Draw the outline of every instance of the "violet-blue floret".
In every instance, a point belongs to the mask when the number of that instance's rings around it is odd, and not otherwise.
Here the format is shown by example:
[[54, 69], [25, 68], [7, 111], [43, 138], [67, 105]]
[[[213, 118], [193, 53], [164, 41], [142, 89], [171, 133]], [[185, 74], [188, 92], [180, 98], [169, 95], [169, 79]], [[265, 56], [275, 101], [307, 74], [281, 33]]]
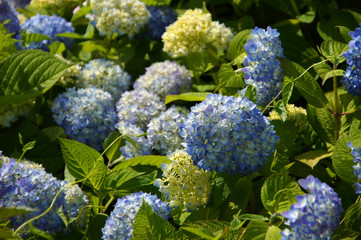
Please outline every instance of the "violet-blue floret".
[[125, 134], [130, 138], [131, 138], [134, 144], [134, 146], [131, 142], [127, 141], [126, 140], [126, 145], [120, 148], [122, 155], [123, 156], [127, 159], [133, 158], [139, 156], [150, 155], [152, 151], [151, 152], [151, 147], [148, 142], [148, 141], [144, 135], [144, 133], [140, 128], [135, 125], [125, 122], [118, 122], [115, 127], [119, 130], [121, 134]]
[[252, 31], [250, 37], [245, 45], [245, 49], [248, 55], [245, 57], [242, 70], [245, 74], [245, 83], [249, 85], [254, 85], [257, 90], [257, 104], [261, 106], [265, 106], [281, 91], [283, 83], [284, 73], [280, 61], [276, 58], [283, 57], [283, 48], [281, 47], [281, 43], [279, 39], [279, 34], [277, 30], [270, 27], [266, 30], [261, 28], [255, 27]]
[[336, 230], [339, 224], [340, 216], [343, 211], [341, 200], [336, 192], [329, 186], [311, 175], [304, 179], [298, 181], [299, 185], [306, 190], [308, 190], [309, 194], [296, 196], [297, 203], [292, 205], [290, 209], [282, 214], [286, 219], [285, 224], [289, 226], [291, 229], [286, 229], [281, 232], [282, 240], [295, 239], [331, 239], [334, 230]]
[[80, 89], [70, 88], [67, 91], [58, 95], [54, 100], [51, 107], [53, 114], [53, 118], [57, 124], [63, 128], [68, 137], [88, 145], [99, 151], [102, 147], [102, 143], [115, 128], [114, 127], [116, 123], [116, 114], [114, 106], [114, 102], [109, 92], [93, 87], [91, 88]]
[[21, 26], [21, 30], [27, 33], [37, 33], [45, 35], [52, 38], [48, 40], [44, 40], [40, 42], [34, 42], [29, 44], [28, 49], [41, 49], [45, 51], [49, 50], [48, 46], [55, 41], [59, 41], [64, 43], [69, 50], [74, 40], [70, 38], [60, 37], [55, 35], [57, 34], [70, 32], [71, 33], [75, 32], [71, 23], [66, 21], [65, 19], [54, 14], [53, 16], [43, 15], [37, 14], [29, 19], [23, 24]]
[[16, 10], [15, 9], [8, 0], [1, 0], [0, 3], [0, 23], [4, 23], [5, 21], [10, 20], [10, 22], [9, 22], [4, 25], [7, 30], [11, 33], [18, 33], [20, 30], [20, 24], [17, 16], [18, 14]]
[[233, 174], [248, 174], [256, 171], [266, 163], [269, 157], [274, 151], [276, 143], [279, 138], [276, 134], [270, 122], [257, 108], [257, 106], [246, 98], [225, 96], [214, 94], [208, 94], [204, 101], [192, 107], [184, 123], [180, 125], [180, 134], [184, 139], [183, 146], [194, 162], [199, 167], [206, 170], [221, 172], [229, 172]]
[[113, 240], [120, 239], [127, 240], [132, 238], [133, 234], [133, 227], [136, 216], [140, 208], [144, 201], [151, 206], [155, 213], [167, 220], [169, 218], [171, 209], [168, 205], [168, 202], [162, 202], [156, 195], [152, 195], [148, 193], [137, 192], [117, 200], [114, 209], [106, 221], [104, 228], [102, 230], [103, 235], [101, 239], [108, 240]]
[[341, 82], [344, 86], [347, 92], [355, 96], [361, 96], [361, 53], [360, 55], [361, 49], [361, 28], [356, 28], [355, 31], [352, 31], [348, 34], [353, 38], [349, 43], [350, 50], [349, 48], [343, 55], [346, 59], [348, 65], [344, 74], [344, 76]]
[[156, 95], [143, 89], [133, 89], [135, 90], [125, 92], [120, 99], [116, 104], [117, 115], [119, 122], [127, 122], [135, 125], [139, 127], [144, 131], [147, 125], [151, 119], [160, 115], [160, 114], [165, 108], [159, 97]]
[[166, 95], [179, 94], [185, 92], [190, 91], [192, 86], [191, 74], [185, 67], [173, 61], [165, 60], [167, 61], [153, 63], [150, 67], [146, 68], [146, 73], [137, 79], [134, 84], [134, 89], [144, 89], [157, 95], [162, 99], [163, 101]]
[[[11, 218], [11, 222], [14, 229], [16, 229], [26, 221], [34, 217], [39, 215], [48, 209], [57, 193], [62, 190], [57, 197], [51, 210], [45, 215], [32, 222], [33, 225], [41, 230], [51, 233], [59, 232], [64, 225], [62, 220], [57, 212], [61, 210], [68, 219], [77, 217], [83, 207], [88, 204], [88, 197], [76, 186], [70, 186], [67, 182], [58, 180], [44, 170], [41, 165], [27, 161], [18, 161], [12, 158], [2, 156], [0, 150], [0, 165], [2, 165], [0, 169], [0, 207], [26, 207], [36, 210], [27, 214], [21, 215]], [[76, 192], [72, 191], [76, 188]], [[64, 185], [67, 188], [63, 189]]]
[[147, 24], [148, 30], [143, 34], [147, 37], [152, 40], [160, 40], [162, 35], [165, 31], [166, 27], [171, 24], [177, 20], [177, 14], [172, 8], [165, 6], [147, 6], [147, 8], [150, 14], [150, 18], [148, 20]]
[[[361, 179], [361, 147], [354, 147], [350, 141], [347, 145], [351, 150], [351, 154], [353, 157], [355, 165], [353, 165], [354, 173], [354, 175], [358, 178], [356, 179]], [[355, 183], [356, 190], [356, 194], [361, 194], [361, 184], [358, 182]]]
[[174, 151], [180, 147], [183, 140], [179, 134], [180, 126], [178, 126], [186, 120], [186, 116], [190, 111], [184, 107], [181, 107], [173, 105], [168, 109], [157, 117], [152, 119], [148, 125], [147, 132], [147, 136], [149, 143], [153, 149], [157, 150], [162, 155], [166, 155], [169, 153]]

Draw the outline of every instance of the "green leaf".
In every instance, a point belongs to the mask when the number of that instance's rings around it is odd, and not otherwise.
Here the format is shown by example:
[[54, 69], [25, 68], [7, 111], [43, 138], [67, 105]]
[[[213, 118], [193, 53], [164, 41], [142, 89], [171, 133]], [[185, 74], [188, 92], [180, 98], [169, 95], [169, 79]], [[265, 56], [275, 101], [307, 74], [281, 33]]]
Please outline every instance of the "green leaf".
[[317, 24], [317, 30], [322, 39], [327, 41], [330, 40], [342, 41], [343, 39], [338, 30], [336, 29], [334, 24], [326, 20], [321, 19]]
[[40, 33], [34, 33], [30, 32], [32, 33], [27, 33], [21, 34], [21, 38], [24, 42], [24, 46], [26, 46], [31, 43], [36, 42], [40, 42], [44, 40], [48, 40], [52, 39], [48, 36]]
[[112, 194], [116, 196], [123, 196], [125, 192], [126, 193], [133, 192], [137, 189], [141, 188], [145, 186], [152, 185], [157, 177], [158, 172], [159, 171], [155, 170], [145, 175], [143, 171], [141, 175], [140, 175], [133, 178], [129, 179], [121, 184], [122, 185], [117, 184], [117, 189], [113, 190], [112, 189]]
[[350, 128], [350, 132], [349, 133], [350, 139], [354, 147], [355, 146], [361, 146], [361, 130], [360, 132], [361, 126], [361, 113], [359, 112], [354, 115]]
[[132, 179], [142, 175], [145, 173], [143, 172], [138, 172], [134, 170], [130, 169], [124, 169], [120, 170], [113, 170], [107, 173], [106, 180], [106, 184], [107, 188], [109, 188], [113, 190], [120, 189], [120, 186], [126, 182]]
[[274, 8], [279, 10], [282, 11], [287, 14], [291, 17], [296, 17], [299, 13], [298, 7], [296, 1], [294, 0], [285, 1], [281, 0], [267, 1], [269, 0], [261, 0], [261, 2], [262, 2], [273, 7]]
[[121, 157], [122, 152], [121, 154], [120, 148], [123, 146], [125, 146], [125, 140], [122, 136], [119, 131], [118, 131], [111, 133], [108, 138], [104, 141], [103, 145], [103, 149], [105, 149], [105, 154], [111, 163], [112, 162]]
[[9, 218], [19, 215], [27, 214], [36, 210], [31, 208], [25, 207], [1, 207], [0, 210], [0, 222], [1, 222]]
[[251, 101], [255, 103], [257, 103], [257, 90], [255, 86], [253, 85], [248, 85], [246, 86], [245, 97], [246, 97]]
[[361, 233], [361, 202], [359, 201], [357, 201], [357, 202], [350, 206], [347, 210], [344, 218], [343, 223], [347, 229]]
[[24, 145], [22, 151], [25, 152], [34, 148], [36, 143], [36, 140], [29, 142]]
[[340, 42], [332, 40], [327, 40], [322, 43], [320, 49], [321, 54], [326, 58], [333, 64], [339, 65], [338, 64], [343, 62], [345, 59], [342, 54], [348, 49], [348, 45], [342, 42]]
[[85, 184], [97, 190], [99, 190], [104, 182], [107, 169], [104, 164], [104, 160], [98, 152], [92, 148], [82, 143], [72, 140], [65, 139], [59, 138], [60, 145], [62, 150], [64, 160], [69, 171], [76, 179], [81, 180], [85, 180], [86, 178]]
[[238, 239], [241, 234], [242, 230], [240, 229], [232, 231], [231, 227], [229, 222], [214, 220], [202, 220], [191, 223], [188, 223], [183, 225], [180, 229], [180, 231], [185, 233], [190, 239], [233, 239]]
[[200, 102], [205, 100], [207, 95], [211, 93], [208, 92], [187, 92], [189, 93], [185, 93], [178, 95], [167, 95], [165, 101], [164, 105], [165, 105], [178, 100], [185, 101], [195, 102], [200, 101]]
[[262, 221], [252, 220], [247, 226], [246, 231], [244, 235], [244, 239], [247, 240], [265, 240], [268, 228], [268, 223]]
[[1, 63], [0, 64], [0, 107], [13, 103], [21, 102], [22, 101], [33, 98], [42, 94], [52, 87], [57, 82], [60, 77], [69, 66], [69, 65], [49, 53], [39, 50], [24, 50], [12, 55]]
[[184, 226], [180, 229], [183, 231], [184, 231], [188, 232], [192, 234], [198, 238], [205, 239], [214, 240], [219, 239], [219, 237], [222, 232], [216, 232], [216, 234], [213, 232], [209, 230], [202, 228], [194, 227], [190, 227]]
[[304, 68], [296, 63], [289, 60], [283, 58], [279, 58], [285, 72], [285, 75], [290, 78], [294, 81], [296, 87], [302, 95], [308, 102], [310, 104], [316, 107], [323, 107], [323, 105], [327, 105], [328, 101], [323, 92], [321, 88], [316, 81], [309, 72], [306, 72]]
[[224, 174], [222, 176], [218, 176], [215, 180], [212, 191], [212, 196], [214, 203], [215, 207], [219, 207], [220, 206], [227, 200], [231, 193], [231, 188], [229, 179], [228, 175]]
[[352, 31], [348, 28], [344, 26], [337, 26], [338, 29], [340, 33], [343, 38], [345, 43], [349, 43], [352, 39], [350, 35], [349, 36], [349, 32], [350, 32]]
[[296, 195], [304, 195], [304, 192], [300, 188], [298, 184], [289, 176], [285, 174], [273, 174], [267, 179], [261, 189], [261, 198], [263, 205], [266, 209], [272, 213], [280, 213], [290, 209], [292, 204], [296, 203]]
[[164, 156], [152, 155], [148, 155], [144, 156], [141, 156], [137, 157], [124, 161], [119, 164], [115, 166], [113, 170], [126, 169], [129, 167], [131, 167], [139, 165], [149, 165], [154, 166], [160, 168], [162, 163], [167, 164], [171, 163], [171, 160]]
[[351, 154], [351, 150], [347, 145], [347, 143], [351, 141], [350, 137], [345, 133], [341, 135], [341, 136], [336, 143], [335, 147], [333, 152], [332, 161], [333, 166], [336, 173], [343, 181], [353, 183], [357, 181], [357, 179], [355, 175], [354, 174], [354, 170], [352, 166], [354, 165], [353, 158]]
[[13, 235], [13, 231], [11, 229], [7, 229], [0, 227], [0, 239], [15, 239]]
[[246, 44], [249, 37], [251, 33], [251, 31], [249, 28], [238, 33], [237, 34], [232, 40], [229, 46], [227, 53], [228, 57], [232, 60], [234, 60], [241, 54], [245, 52], [244, 45]]
[[218, 73], [219, 80], [217, 88], [215, 91], [225, 87], [240, 88], [244, 88], [244, 82], [241, 76], [236, 73], [230, 64], [222, 64], [220, 69]]
[[238, 219], [243, 220], [252, 220], [265, 221], [269, 221], [269, 218], [265, 217], [261, 215], [253, 214], [244, 214], [240, 216], [239, 215]]
[[65, 138], [66, 136], [64, 129], [59, 126], [54, 126], [46, 128], [45, 128], [40, 131], [47, 136], [52, 142], [56, 140], [57, 140], [58, 137], [62, 137]]
[[317, 150], [309, 151], [305, 153], [303, 153], [295, 157], [295, 159], [309, 166], [313, 169], [318, 163], [321, 160], [332, 156], [332, 152], [329, 152], [325, 150], [319, 149]]
[[134, 221], [133, 239], [174, 239], [176, 232], [174, 227], [167, 221], [155, 213], [152, 208], [147, 202], [143, 200], [143, 203], [138, 212]]
[[103, 228], [108, 217], [106, 214], [98, 214], [91, 218], [91, 219], [89, 223], [89, 226], [86, 234], [89, 240], [99, 240], [103, 236], [102, 229]]
[[50, 53], [62, 55], [62, 54], [66, 49], [66, 47], [64, 43], [58, 41], [54, 41], [53, 43], [48, 46], [49, 48]]
[[294, 82], [289, 78], [286, 76], [285, 75], [282, 90], [282, 102], [283, 100], [285, 107], [288, 103], [290, 98], [291, 98], [294, 86]]
[[317, 74], [321, 77], [322, 81], [322, 84], [323, 86], [326, 81], [325, 80], [325, 78], [328, 72], [332, 71], [332, 69], [329, 64], [325, 63], [321, 63], [319, 64], [318, 64], [313, 67]]
[[86, 15], [91, 13], [91, 7], [89, 6], [86, 6], [82, 7], [72, 16], [71, 21], [73, 24], [74, 27], [74, 23], [78, 23], [81, 18], [85, 18]]
[[[212, 56], [207, 53], [209, 52], [194, 52], [196, 53], [191, 53], [186, 56], [186, 59], [187, 69], [189, 69], [193, 77], [197, 78], [201, 75], [209, 70], [215, 66], [212, 63]], [[214, 51], [212, 50], [211, 50], [209, 51]]]
[[269, 227], [266, 234], [265, 240], [281, 240], [282, 238], [281, 233], [281, 229], [276, 226], [273, 225]]
[[283, 122], [286, 121], [287, 117], [287, 111], [285, 103], [282, 101], [278, 101], [274, 107], [274, 109], [278, 114]]
[[305, 13], [298, 16], [297, 18], [300, 22], [305, 23], [312, 23], [315, 18], [316, 14], [317, 13], [313, 10], [309, 10], [309, 11]]
[[140, 0], [143, 2], [147, 5], [150, 6], [148, 5], [152, 5], [156, 6], [158, 5], [160, 6], [165, 5], [169, 5], [171, 1], [172, 0]]
[[344, 76], [344, 70], [340, 69], [337, 69], [330, 71], [326, 73], [322, 82], [323, 85], [327, 79], [335, 77], [340, 77]]
[[330, 143], [334, 145], [335, 143], [335, 120], [333, 115], [325, 108], [318, 108], [311, 106], [313, 105], [308, 105], [307, 108], [307, 113], [308, 119], [316, 133], [320, 136], [323, 141]]

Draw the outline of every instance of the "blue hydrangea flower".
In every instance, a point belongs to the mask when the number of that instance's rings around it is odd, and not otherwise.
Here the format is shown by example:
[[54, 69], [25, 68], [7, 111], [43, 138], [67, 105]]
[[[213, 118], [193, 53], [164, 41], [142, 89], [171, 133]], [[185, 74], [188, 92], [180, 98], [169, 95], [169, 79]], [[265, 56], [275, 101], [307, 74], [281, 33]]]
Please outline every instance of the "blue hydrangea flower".
[[179, 133], [180, 127], [178, 126], [186, 120], [186, 116], [189, 112], [189, 110], [183, 107], [176, 106], [172, 106], [166, 111], [161, 113], [161, 115], [157, 117], [152, 119], [148, 125], [147, 133], [147, 137], [150, 145], [162, 155], [166, 155], [171, 152], [173, 152], [180, 147], [183, 140]]
[[333, 231], [337, 228], [339, 224], [340, 216], [343, 211], [341, 200], [333, 189], [325, 183], [323, 183], [317, 178], [316, 178], [311, 175], [306, 178], [298, 181], [299, 185], [310, 193], [302, 196], [297, 196], [297, 203], [292, 205], [289, 211], [285, 212], [281, 214], [288, 220], [284, 223], [290, 226], [291, 230], [286, 229], [281, 232], [282, 240], [295, 239], [331, 239]]
[[190, 91], [192, 84], [191, 75], [189, 71], [185, 67], [178, 64], [174, 62], [167, 60], [168, 61], [154, 63], [146, 69], [146, 73], [137, 79], [134, 84], [134, 89], [144, 89], [157, 95], [163, 100], [166, 95], [177, 94], [183, 92]]
[[65, 132], [70, 138], [86, 144], [98, 150], [102, 149], [102, 144], [111, 132], [115, 130], [114, 126], [116, 122], [116, 113], [113, 104], [113, 99], [109, 93], [94, 87], [92, 88], [88, 88], [76, 90], [72, 88], [61, 94], [53, 101], [51, 108], [55, 122], [60, 126], [63, 127]]
[[256, 171], [266, 163], [269, 157], [275, 149], [275, 145], [279, 138], [276, 134], [269, 120], [261, 114], [256, 105], [246, 98], [245, 99], [212, 94], [208, 94], [206, 100], [192, 107], [184, 124], [179, 125], [181, 126], [180, 134], [184, 139], [183, 145], [195, 164], [201, 168], [212, 171], [223, 172], [229, 172], [233, 174], [247, 174]]
[[[347, 145], [351, 150], [351, 155], [353, 156], [355, 165], [353, 166], [354, 170], [354, 174], [356, 175], [358, 179], [361, 179], [361, 147], [354, 147], [350, 141]], [[361, 184], [358, 182], [355, 183], [356, 190], [356, 194], [361, 194]]]
[[346, 59], [348, 66], [345, 73], [343, 78], [341, 81], [344, 86], [347, 92], [355, 96], [361, 96], [361, 53], [360, 55], [361, 49], [361, 28], [356, 28], [355, 31], [352, 31], [349, 33], [352, 39], [349, 43], [350, 50], [349, 48], [343, 55]]
[[104, 227], [102, 230], [103, 234], [102, 239], [107, 240], [114, 240], [118, 239], [127, 240], [132, 238], [133, 227], [134, 221], [139, 210], [143, 202], [143, 200], [153, 208], [154, 212], [163, 218], [167, 220], [169, 217], [171, 209], [168, 205], [168, 202], [163, 202], [154, 195], [148, 193], [138, 192], [139, 193], [134, 193], [117, 200], [117, 202], [113, 210], [108, 218]]
[[165, 31], [166, 27], [171, 24], [177, 20], [177, 14], [173, 9], [166, 6], [147, 6], [147, 8], [150, 14], [150, 17], [148, 21], [147, 26], [149, 30], [144, 33], [146, 37], [147, 37], [152, 40], [160, 40], [162, 35]]
[[11, 6], [9, 1], [7, 0], [0, 0], [0, 23], [2, 23], [8, 20], [12, 20], [6, 24], [5, 23], [5, 27], [9, 32], [10, 33], [18, 33], [20, 29], [20, 26], [19, 21], [17, 16], [18, 14], [13, 6]]
[[100, 59], [96, 59], [90, 61], [84, 66], [79, 75], [79, 80], [76, 81], [76, 86], [80, 88], [84, 88], [88, 87], [93, 86], [100, 88], [112, 94], [113, 99], [119, 99], [121, 96], [121, 94], [128, 90], [131, 83], [131, 77], [121, 66], [116, 64], [110, 60]]
[[37, 14], [29, 19], [21, 26], [21, 30], [27, 33], [38, 33], [43, 34], [51, 38], [50, 40], [44, 40], [40, 42], [34, 42], [29, 44], [26, 48], [33, 49], [40, 49], [48, 51], [48, 46], [55, 41], [59, 41], [64, 43], [69, 50], [74, 39], [55, 36], [57, 34], [69, 32], [74, 32], [74, 28], [73, 28], [71, 23], [66, 21], [64, 18], [59, 17], [56, 15], [50, 16]]
[[88, 199], [84, 192], [83, 193], [77, 185], [70, 185], [64, 181], [60, 181], [44, 170], [41, 165], [26, 161], [17, 162], [15, 159], [2, 156], [0, 150], [0, 165], [3, 165], [0, 169], [0, 207], [29, 207], [37, 210], [24, 215], [19, 215], [11, 219], [13, 228], [17, 228], [26, 221], [42, 213], [49, 208], [56, 194], [65, 186], [67, 187], [59, 194], [51, 211], [42, 217], [32, 222], [34, 226], [42, 230], [50, 233], [59, 232], [63, 225], [63, 221], [57, 213], [61, 208], [65, 216], [70, 219], [78, 216], [81, 209], [88, 204]]
[[267, 28], [267, 30], [256, 27], [256, 28], [252, 30], [250, 37], [245, 45], [245, 49], [248, 55], [245, 58], [242, 70], [245, 74], [245, 83], [249, 85], [254, 85], [257, 90], [257, 105], [265, 106], [281, 91], [283, 83], [284, 73], [280, 63], [277, 57], [283, 57], [283, 48], [281, 47], [281, 43], [279, 39], [279, 34], [277, 30], [270, 27]]
[[[123, 156], [127, 159], [133, 158], [139, 156], [150, 155], [151, 153], [151, 148], [147, 140], [144, 135], [144, 133], [140, 128], [135, 125], [129, 123], [119, 122], [121, 123], [117, 123], [115, 127], [119, 130], [121, 134], [125, 134], [132, 139], [135, 145], [135, 146], [131, 143], [128, 141], [126, 141], [126, 145], [120, 148], [121, 151]], [[139, 136], [142, 135], [144, 136]]]
[[145, 130], [147, 125], [151, 119], [158, 116], [165, 107], [163, 105], [158, 96], [143, 89], [137, 89], [125, 92], [120, 99], [116, 104], [117, 114], [119, 122], [127, 122], [135, 125], [139, 127], [143, 130]]

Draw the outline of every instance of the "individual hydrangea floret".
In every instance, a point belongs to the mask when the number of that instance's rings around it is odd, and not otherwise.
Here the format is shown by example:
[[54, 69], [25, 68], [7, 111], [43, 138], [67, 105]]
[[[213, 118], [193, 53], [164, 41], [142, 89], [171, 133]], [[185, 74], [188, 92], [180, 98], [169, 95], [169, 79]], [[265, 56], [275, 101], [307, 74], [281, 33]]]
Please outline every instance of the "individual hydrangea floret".
[[279, 34], [277, 30], [270, 27], [267, 30], [257, 27], [252, 30], [250, 37], [245, 45], [245, 49], [248, 55], [245, 58], [242, 70], [245, 74], [245, 83], [249, 85], [254, 85], [257, 91], [257, 104], [261, 106], [265, 106], [281, 91], [283, 83], [284, 73], [280, 61], [276, 58], [283, 57], [283, 48], [281, 47], [281, 43], [279, 39]]
[[316, 178], [311, 175], [306, 178], [298, 181], [299, 185], [306, 190], [308, 190], [309, 194], [297, 196], [297, 203], [292, 205], [289, 211], [282, 213], [282, 214], [286, 219], [285, 224], [291, 227], [290, 229], [286, 229], [281, 232], [282, 240], [305, 239], [331, 239], [333, 231], [339, 226], [340, 216], [343, 211], [341, 200], [333, 189], [325, 183], [323, 183], [317, 178]]
[[150, 17], [147, 24], [148, 30], [143, 34], [147, 37], [152, 40], [160, 40], [162, 35], [165, 31], [166, 27], [176, 21], [177, 17], [177, 13], [171, 8], [166, 6], [147, 6], [147, 8], [150, 14]]
[[275, 133], [270, 122], [257, 108], [257, 106], [246, 98], [237, 97], [239, 98], [225, 96], [214, 94], [208, 94], [206, 100], [192, 107], [185, 122], [181, 126], [180, 134], [184, 139], [183, 145], [195, 164], [201, 168], [212, 171], [223, 172], [229, 172], [233, 174], [248, 174], [256, 171], [266, 163], [269, 157], [275, 149], [275, 145], [279, 138]]
[[[26, 221], [42, 213], [48, 209], [57, 193], [62, 190], [55, 201], [54, 205], [48, 213], [42, 217], [32, 222], [33, 225], [41, 230], [51, 233], [59, 232], [62, 228], [63, 224], [63, 220], [59, 217], [58, 211], [62, 210], [64, 214], [68, 219], [77, 217], [81, 208], [88, 204], [88, 197], [76, 186], [71, 186], [64, 181], [60, 181], [45, 171], [41, 165], [27, 161], [16, 161], [15, 159], [2, 156], [0, 151], [0, 181], [0, 207], [28, 207], [36, 210], [27, 214], [19, 215], [11, 219], [13, 228], [17, 228]], [[67, 188], [63, 189], [64, 185]]]
[[65, 132], [70, 138], [86, 144], [100, 151], [103, 142], [114, 129], [114, 126], [116, 122], [116, 113], [113, 105], [114, 101], [109, 93], [93, 87], [94, 88], [88, 88], [76, 90], [72, 88], [61, 94], [53, 101], [51, 108], [55, 122], [62, 127], [63, 127]]
[[0, 107], [0, 126], [9, 127], [11, 126], [11, 124], [18, 120], [19, 117], [27, 117], [31, 111], [32, 108], [34, 104], [34, 100], [29, 100], [21, 103], [11, 104], [4, 107]]
[[180, 147], [183, 140], [179, 133], [180, 128], [179, 125], [184, 122], [189, 111], [187, 108], [183, 107], [176, 106], [172, 106], [166, 111], [161, 113], [161, 115], [157, 117], [152, 119], [148, 125], [147, 133], [147, 137], [150, 145], [162, 155], [165, 155], [169, 153], [174, 151]]
[[133, 227], [136, 216], [140, 208], [143, 203], [143, 201], [150, 205], [156, 214], [167, 220], [170, 214], [170, 207], [168, 206], [168, 202], [163, 202], [158, 198], [154, 195], [148, 193], [138, 192], [139, 193], [134, 193], [117, 200], [114, 209], [106, 221], [104, 228], [102, 230], [103, 235], [101, 239], [108, 240], [114, 240], [118, 239], [127, 240], [131, 239], [133, 235]]
[[165, 32], [162, 36], [162, 40], [164, 44], [163, 51], [167, 52], [174, 57], [177, 57], [187, 55], [191, 53], [200, 52], [204, 51], [207, 43], [214, 44], [214, 46], [221, 50], [225, 49], [228, 45], [233, 37], [231, 30], [218, 22], [212, 22], [211, 15], [210, 13], [205, 13], [200, 9], [195, 9], [193, 10], [187, 10], [182, 16], [178, 17], [177, 21], [167, 27]]
[[11, 21], [5, 24], [5, 28], [11, 33], [18, 33], [20, 29], [20, 26], [19, 21], [17, 16], [18, 14], [13, 6], [11, 6], [10, 2], [7, 0], [0, 0], [0, 23], [4, 23], [5, 21], [9, 20]]
[[118, 118], [119, 122], [127, 122], [135, 125], [139, 127], [144, 131], [147, 125], [151, 119], [160, 115], [161, 111], [165, 109], [163, 105], [158, 96], [143, 89], [135, 89], [137, 90], [128, 91], [124, 93], [116, 105], [117, 113]]
[[[353, 156], [355, 165], [353, 165], [354, 171], [354, 175], [357, 176], [357, 179], [361, 179], [361, 147], [354, 147], [350, 141], [347, 145], [351, 150], [351, 155]], [[356, 190], [356, 194], [361, 194], [361, 184], [358, 182], [355, 183]]]
[[343, 55], [346, 59], [348, 65], [344, 74], [344, 76], [341, 81], [345, 88], [347, 92], [355, 96], [361, 96], [361, 53], [360, 55], [361, 49], [361, 28], [356, 28], [355, 31], [352, 31], [348, 34], [353, 38], [349, 43], [350, 50], [349, 48]]
[[[293, 121], [298, 132], [301, 132], [308, 126], [307, 113], [306, 109], [305, 109], [301, 107], [297, 107], [293, 104], [287, 104], [286, 107], [287, 112], [287, 116], [286, 120], [289, 121]], [[279, 114], [274, 110], [272, 110], [269, 114], [269, 118], [271, 121], [274, 120], [281, 120], [281, 118]]]
[[146, 73], [137, 79], [134, 84], [134, 89], [139, 89], [141, 88], [158, 95], [163, 101], [165, 96], [173, 94], [179, 94], [182, 92], [190, 91], [192, 84], [191, 75], [189, 71], [185, 67], [178, 64], [172, 61], [166, 60], [167, 61], [153, 63], [150, 67], [146, 68]]
[[206, 170], [200, 169], [194, 165], [192, 160], [188, 153], [183, 150], [178, 150], [178, 149], [167, 157], [173, 162], [169, 164], [163, 164], [161, 165], [163, 172], [163, 179], [157, 179], [154, 183], [165, 196], [171, 207], [185, 206], [187, 211], [194, 211], [199, 207], [207, 204], [209, 200], [212, 190], [212, 185], [210, 180], [212, 173]]
[[57, 34], [70, 32], [71, 33], [75, 32], [73, 27], [71, 23], [66, 21], [64, 18], [59, 17], [56, 15], [50, 16], [37, 14], [29, 19], [21, 26], [21, 30], [27, 33], [37, 33], [45, 35], [52, 38], [48, 40], [44, 40], [40, 42], [35, 42], [31, 43], [26, 47], [32, 49], [41, 49], [47, 51], [49, 50], [48, 46], [55, 41], [59, 41], [64, 43], [69, 50], [74, 39], [56, 36], [55, 35]]
[[84, 88], [94, 86], [108, 92], [112, 95], [113, 99], [119, 99], [123, 93], [129, 89], [131, 82], [131, 77], [121, 66], [116, 64], [110, 60], [100, 59], [92, 60], [84, 66], [79, 75], [79, 78], [76, 82], [76, 87], [80, 88]]
[[138, 33], [141, 28], [147, 24], [150, 14], [146, 7], [145, 3], [138, 0], [91, 0], [91, 7], [94, 20], [94, 24], [101, 34], [108, 35], [112, 35], [113, 33], [117, 33], [120, 35], [128, 34], [132, 38], [134, 34]]
[[122, 134], [124, 134], [128, 136], [134, 142], [132, 143], [126, 140], [126, 145], [120, 148], [122, 155], [123, 156], [127, 159], [133, 158], [139, 156], [150, 155], [151, 153], [151, 148], [147, 140], [144, 135], [144, 133], [140, 128], [135, 125], [128, 123], [120, 122], [115, 126], [119, 131]]

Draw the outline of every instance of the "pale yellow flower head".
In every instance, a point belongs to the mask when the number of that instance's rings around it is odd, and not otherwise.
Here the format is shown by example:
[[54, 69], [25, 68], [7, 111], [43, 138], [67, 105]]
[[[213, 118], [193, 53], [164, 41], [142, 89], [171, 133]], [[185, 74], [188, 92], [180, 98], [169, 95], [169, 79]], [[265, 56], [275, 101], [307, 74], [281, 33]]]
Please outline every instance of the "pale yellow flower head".
[[28, 116], [34, 103], [34, 100], [27, 100], [27, 101], [19, 103], [13, 104], [8, 105], [4, 107], [0, 107], [0, 126], [10, 127], [13, 122], [17, 121], [19, 117], [23, 117]]
[[[307, 119], [307, 114], [306, 110], [301, 107], [297, 107], [293, 105], [295, 104], [287, 104], [286, 108], [287, 110], [287, 116], [286, 120], [289, 121], [293, 121], [295, 122], [295, 126], [298, 130], [299, 132], [303, 131], [305, 127], [306, 127], [308, 122]], [[272, 110], [269, 114], [269, 118], [271, 121], [274, 120], [281, 120], [280, 116], [279, 115], [276, 111]]]
[[211, 172], [201, 169], [194, 165], [192, 160], [188, 153], [183, 150], [177, 150], [168, 156], [172, 163], [162, 165], [163, 173], [163, 179], [157, 179], [154, 184], [159, 187], [161, 192], [165, 195], [171, 207], [185, 206], [188, 211], [196, 210], [197, 207], [207, 204], [212, 191], [212, 185], [210, 180], [211, 176]]
[[52, 11], [56, 12], [62, 8], [68, 7], [72, 7], [77, 6], [77, 4], [80, 2], [77, 0], [31, 0], [30, 6], [34, 8], [38, 8], [54, 10]]

